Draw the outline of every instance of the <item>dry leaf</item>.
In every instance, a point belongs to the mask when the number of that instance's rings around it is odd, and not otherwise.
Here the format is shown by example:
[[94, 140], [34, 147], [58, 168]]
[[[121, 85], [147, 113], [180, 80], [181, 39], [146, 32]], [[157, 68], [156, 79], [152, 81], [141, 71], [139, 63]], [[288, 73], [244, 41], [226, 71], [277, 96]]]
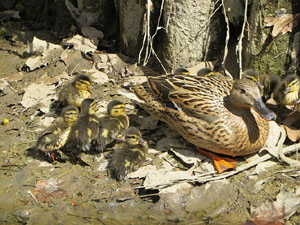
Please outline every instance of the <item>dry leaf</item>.
[[286, 131], [288, 137], [291, 141], [296, 142], [299, 140], [300, 136], [300, 112], [292, 112], [285, 118], [283, 122], [282, 122]]
[[51, 179], [38, 181], [31, 193], [34, 195], [37, 200], [49, 203], [51, 202], [51, 197], [56, 199], [61, 198], [67, 196], [67, 192], [59, 187], [59, 185], [63, 182], [52, 178]]
[[37, 52], [42, 52], [40, 53], [47, 51], [45, 50], [62, 49], [60, 45], [53, 44], [49, 42], [39, 39], [35, 37], [34, 37], [32, 42], [27, 44], [27, 52], [31, 54]]
[[300, 207], [300, 197], [296, 195], [297, 191], [293, 193], [285, 191], [281, 191], [277, 196], [277, 197], [276, 201], [268, 201], [262, 204], [261, 206], [257, 207], [251, 207], [251, 215], [252, 213], [253, 217], [251, 220], [252, 223], [258, 225], [265, 224], [284, 224], [284, 220], [287, 219], [295, 213]]
[[205, 159], [206, 159], [206, 157], [200, 154], [198, 153], [200, 152], [184, 149], [174, 148], [176, 149], [171, 148], [170, 151], [172, 152], [185, 163], [189, 165], [194, 165], [199, 163]]
[[282, 35], [286, 34], [288, 32], [292, 32], [292, 31], [297, 25], [300, 19], [300, 13], [296, 13], [298, 14], [285, 14], [281, 16], [275, 17], [269, 17], [265, 18], [265, 22], [267, 27], [274, 26], [272, 32], [272, 36], [275, 37], [280, 33], [282, 33]]
[[85, 54], [90, 53], [94, 53], [96, 51], [97, 47], [97, 46], [92, 43], [89, 39], [79, 35], [76, 35], [70, 39], [64, 40], [63, 43], [65, 45], [71, 45], [73, 46], [75, 50], [79, 50]]

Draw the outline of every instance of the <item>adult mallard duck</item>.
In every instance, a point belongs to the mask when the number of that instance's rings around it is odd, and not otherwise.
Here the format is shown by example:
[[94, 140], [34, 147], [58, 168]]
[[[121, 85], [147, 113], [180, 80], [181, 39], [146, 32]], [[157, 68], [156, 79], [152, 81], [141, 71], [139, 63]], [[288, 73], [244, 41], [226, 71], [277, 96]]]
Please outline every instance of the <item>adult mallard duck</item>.
[[135, 100], [142, 108], [153, 116], [166, 123], [180, 133], [185, 139], [198, 147], [206, 149], [212, 152], [233, 156], [241, 156], [250, 154], [259, 151], [264, 145], [268, 136], [269, 130], [269, 125], [268, 120], [274, 120], [276, 116], [275, 113], [268, 109], [261, 99], [260, 92], [256, 84], [252, 80], [244, 79], [233, 81], [231, 76], [225, 76], [211, 77], [191, 75], [164, 75], [156, 77], [148, 77], [148, 82], [131, 88], [131, 92], [137, 97]]

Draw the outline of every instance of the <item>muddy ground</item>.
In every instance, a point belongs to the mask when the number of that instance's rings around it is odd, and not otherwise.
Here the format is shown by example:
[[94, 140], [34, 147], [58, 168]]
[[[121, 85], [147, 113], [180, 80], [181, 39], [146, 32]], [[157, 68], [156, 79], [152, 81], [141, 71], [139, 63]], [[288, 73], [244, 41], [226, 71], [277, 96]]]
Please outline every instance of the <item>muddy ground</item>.
[[[191, 184], [183, 183], [183, 188], [179, 188], [176, 192], [161, 192], [157, 190], [144, 190], [143, 185], [143, 179], [127, 179], [123, 182], [118, 182], [111, 178], [106, 168], [105, 153], [100, 155], [84, 155], [83, 157], [92, 166], [86, 167], [71, 164], [67, 158], [65, 162], [48, 163], [34, 153], [26, 151], [33, 146], [41, 131], [41, 119], [46, 116], [39, 112], [39, 104], [25, 109], [20, 103], [26, 88], [46, 73], [50, 77], [55, 77], [64, 72], [78, 72], [84, 69], [90, 69], [94, 63], [91, 57], [79, 57], [75, 67], [58, 60], [51, 61], [48, 65], [30, 72], [25, 71], [23, 66], [28, 58], [32, 57], [25, 54], [27, 47], [26, 42], [28, 37], [46, 35], [47, 31], [32, 32], [8, 23], [0, 29], [0, 78], [11, 78], [5, 91], [1, 91], [0, 102], [0, 117], [1, 121], [5, 118], [9, 119], [9, 124], [0, 124], [0, 224], [178, 224], [244, 224], [258, 214], [255, 210], [266, 203], [278, 202], [278, 193], [295, 193], [299, 196], [299, 171], [275, 160], [270, 160], [272, 166], [265, 168], [261, 171], [255, 167], [225, 179], [201, 184], [195, 182]], [[164, 160], [161, 156], [163, 154], [175, 163], [174, 170], [187, 170], [192, 166], [184, 164], [168, 151], [171, 146], [185, 146], [189, 149], [194, 149], [173, 131], [164, 124], [155, 120], [127, 99], [118, 95], [117, 91], [128, 79], [124, 68], [135, 61], [127, 58], [125, 64], [115, 66], [113, 70], [107, 67], [103, 69], [107, 74], [110, 81], [103, 84], [94, 84], [93, 95], [99, 102], [99, 106], [105, 110], [105, 104], [111, 99], [120, 99], [135, 109], [130, 114], [131, 124], [140, 128], [150, 147], [154, 149], [149, 155], [148, 164], [160, 167]], [[292, 212], [284, 224], [300, 224], [300, 211]], [[56, 35], [48, 33], [47, 41], [52, 42], [51, 37]], [[204, 163], [212, 164], [209, 159], [203, 158]], [[240, 164], [248, 163], [242, 158], [238, 160]], [[297, 211], [299, 205], [299, 198], [295, 199]], [[281, 203], [279, 208], [284, 211], [285, 204]], [[267, 208], [264, 214], [268, 214], [271, 209]], [[104, 51], [96, 53], [106, 55]], [[19, 78], [14, 79], [17, 73]]]

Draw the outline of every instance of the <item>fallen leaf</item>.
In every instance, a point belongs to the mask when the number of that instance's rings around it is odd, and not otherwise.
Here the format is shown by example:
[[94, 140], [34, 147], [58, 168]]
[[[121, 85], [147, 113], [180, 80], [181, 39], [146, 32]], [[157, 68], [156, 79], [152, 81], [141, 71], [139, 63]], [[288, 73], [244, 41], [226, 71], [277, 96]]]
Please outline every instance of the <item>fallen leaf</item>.
[[282, 35], [286, 34], [288, 32], [292, 32], [293, 30], [297, 25], [300, 19], [300, 13], [296, 13], [298, 14], [284, 14], [280, 16], [276, 17], [266, 17], [265, 20], [266, 25], [265, 26], [269, 27], [274, 26], [271, 34], [272, 34], [273, 37], [275, 37], [280, 33], [282, 33]]
[[74, 61], [77, 62], [75, 61], [82, 58], [81, 51], [79, 50], [69, 49], [65, 49], [67, 50], [64, 50], [62, 54], [61, 54], [59, 58], [64, 62], [67, 67], [68, 67], [74, 63]]
[[300, 112], [293, 112], [289, 114], [282, 122], [287, 133], [288, 138], [289, 138], [291, 141], [296, 142], [299, 140], [300, 136]]
[[44, 52], [47, 50], [60, 49], [61, 49], [61, 46], [59, 45], [54, 44], [37, 38], [38, 37], [34, 37], [32, 42], [29, 42], [27, 45], [27, 52], [31, 54], [37, 52], [43, 53]]
[[295, 213], [300, 207], [300, 196], [295, 195], [298, 192], [289, 192], [282, 190], [281, 191], [277, 196], [276, 201], [272, 201], [270, 200], [257, 207], [255, 207], [251, 206], [251, 210], [252, 218], [251, 220], [253, 224], [259, 225], [264, 224], [284, 224], [284, 220], [287, 219]]
[[101, 85], [106, 83], [110, 80], [107, 75], [107, 74], [101, 71], [96, 70], [94, 69], [89, 69], [91, 70], [86, 70], [85, 72], [92, 77], [93, 82], [94, 82]]
[[48, 180], [41, 180], [36, 183], [35, 187], [31, 192], [37, 200], [49, 203], [51, 202], [51, 197], [57, 199], [67, 196], [67, 192], [59, 187], [59, 186], [62, 182], [62, 181], [51, 178]]
[[96, 51], [97, 47], [97, 46], [92, 43], [89, 39], [84, 37], [80, 35], [76, 35], [70, 39], [63, 40], [63, 45], [69, 45], [73, 46], [75, 50], [79, 50], [85, 54], [89, 53], [93, 53]]
[[198, 163], [199, 163], [205, 159], [207, 158], [199, 153], [200, 152], [185, 149], [181, 149], [177, 148], [175, 149], [171, 148], [170, 151], [172, 152], [185, 163], [189, 165], [194, 165]]

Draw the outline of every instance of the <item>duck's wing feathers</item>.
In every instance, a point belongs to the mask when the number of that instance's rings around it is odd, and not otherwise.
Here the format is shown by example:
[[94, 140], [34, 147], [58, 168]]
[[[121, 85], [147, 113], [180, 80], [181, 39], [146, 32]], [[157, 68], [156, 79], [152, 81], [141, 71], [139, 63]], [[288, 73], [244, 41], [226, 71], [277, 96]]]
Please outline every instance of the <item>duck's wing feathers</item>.
[[[215, 116], [220, 115], [225, 110], [224, 106], [224, 102], [228, 96], [230, 92], [232, 86], [232, 82], [224, 78], [212, 78], [200, 77], [192, 75], [187, 76], [181, 75], [177, 75], [173, 76], [168, 76], [152, 77], [148, 78], [148, 86], [154, 95], [166, 104], [167, 107], [176, 108], [180, 111], [181, 110], [188, 114], [192, 116], [200, 117], [202, 119], [209, 115], [210, 119]], [[173, 103], [173, 106], [170, 106], [170, 103]]]

